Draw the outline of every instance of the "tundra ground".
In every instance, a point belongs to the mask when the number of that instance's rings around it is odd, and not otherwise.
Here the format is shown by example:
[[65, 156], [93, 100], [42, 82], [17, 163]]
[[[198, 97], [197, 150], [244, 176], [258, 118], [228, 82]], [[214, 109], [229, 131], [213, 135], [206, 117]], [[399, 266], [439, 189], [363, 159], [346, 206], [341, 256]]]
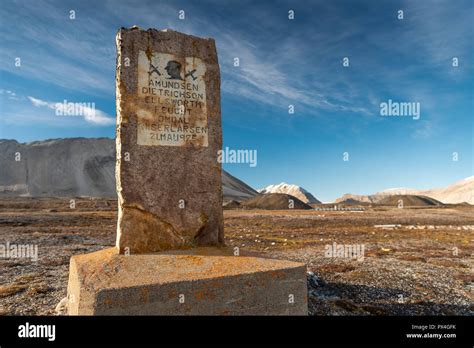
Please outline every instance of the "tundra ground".
[[[364, 207], [364, 211], [283, 210], [277, 211], [253, 210], [228, 210], [224, 211], [226, 244], [245, 252], [304, 262], [313, 274], [309, 295], [309, 313], [313, 315], [470, 315], [474, 314], [473, 297], [474, 206], [444, 206], [429, 208]], [[4, 315], [55, 315], [55, 305], [66, 295], [69, 259], [72, 255], [90, 252], [113, 246], [115, 242], [117, 211], [117, 201], [98, 199], [63, 199], [1, 198], [0, 203], [0, 245], [38, 245], [38, 261], [27, 258], [0, 257], [0, 313]]]

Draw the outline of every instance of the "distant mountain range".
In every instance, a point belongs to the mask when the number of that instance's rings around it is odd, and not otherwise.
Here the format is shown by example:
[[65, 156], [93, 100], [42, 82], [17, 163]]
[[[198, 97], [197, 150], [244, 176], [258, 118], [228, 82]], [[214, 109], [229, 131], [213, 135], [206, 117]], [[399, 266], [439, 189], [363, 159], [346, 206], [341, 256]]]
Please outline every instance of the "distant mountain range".
[[297, 209], [312, 209], [312, 207], [299, 199], [292, 195], [287, 194], [283, 193], [265, 193], [257, 196], [251, 199], [244, 201], [240, 206], [241, 208], [248, 209], [280, 210]]
[[[32, 142], [28, 143], [20, 143], [14, 140], [0, 140], [0, 196], [63, 197], [89, 196], [94, 197], [116, 197], [115, 182], [115, 140], [108, 138], [67, 138]], [[351, 202], [378, 203], [386, 197], [397, 195], [416, 195], [430, 197], [444, 203], [466, 203], [474, 204], [474, 176], [470, 176], [447, 187], [429, 190], [421, 190], [402, 188], [390, 189], [370, 195], [357, 195], [347, 194], [337, 199], [334, 203]], [[258, 192], [248, 185], [223, 170], [222, 174], [223, 196], [224, 201], [234, 200], [240, 202], [258, 196], [259, 194], [280, 193], [294, 196], [306, 204], [321, 203], [318, 199], [300, 186], [283, 183], [265, 187]]]
[[224, 201], [232, 200], [240, 202], [254, 197], [258, 195], [258, 192], [242, 181], [236, 178], [227, 172], [222, 169], [222, 181], [223, 197]]
[[336, 200], [335, 203], [339, 203], [350, 200], [351, 201], [355, 201], [367, 203], [380, 203], [385, 198], [389, 196], [400, 195], [409, 195], [426, 196], [437, 200], [446, 204], [452, 204], [465, 203], [474, 204], [474, 176], [472, 176], [456, 182], [446, 187], [427, 190], [421, 190], [406, 188], [394, 188], [368, 195], [362, 195], [346, 194]]
[[270, 185], [262, 189], [256, 190], [262, 194], [277, 193], [281, 193], [288, 194], [297, 198], [303, 202], [307, 204], [316, 203], [322, 203], [317, 199], [309, 192], [303, 188], [297, 185], [289, 184], [283, 182], [275, 185]]
[[[14, 140], [0, 140], [0, 161], [2, 165], [0, 171], [0, 196], [62, 197], [73, 197], [82, 196], [116, 198], [115, 177], [115, 140], [108, 138], [66, 138], [32, 142], [28, 143], [20, 143]], [[225, 200], [232, 200], [241, 201], [257, 196], [258, 192], [240, 180], [222, 170], [223, 195]]]
[[57, 139], [24, 143], [19, 143], [14, 140], [0, 140], [0, 162], [2, 166], [0, 173], [0, 195], [42, 197], [54, 196], [65, 197], [83, 196], [102, 197], [116, 197], [115, 182], [115, 140], [107, 138], [70, 138], [68, 139]]
[[392, 195], [386, 196], [377, 203], [381, 205], [395, 206], [399, 206], [401, 203], [403, 207], [418, 206], [418, 207], [423, 206], [440, 206], [444, 204], [437, 200], [427, 196], [417, 195], [412, 195], [410, 194], [406, 195], [400, 194], [402, 195]]

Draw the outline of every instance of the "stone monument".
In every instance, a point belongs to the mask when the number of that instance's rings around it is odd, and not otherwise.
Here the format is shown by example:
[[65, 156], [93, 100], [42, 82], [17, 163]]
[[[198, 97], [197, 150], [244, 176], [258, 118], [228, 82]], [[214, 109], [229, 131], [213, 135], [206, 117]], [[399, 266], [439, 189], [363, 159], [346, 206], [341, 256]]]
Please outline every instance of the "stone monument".
[[116, 145], [117, 153], [116, 176], [119, 209], [116, 248], [71, 257], [68, 290], [68, 314], [73, 315], [221, 315], [265, 315], [307, 315], [306, 270], [305, 264], [242, 255], [224, 246], [221, 176], [221, 166], [217, 159], [218, 150], [222, 147], [220, 96], [220, 74], [214, 39], [204, 39], [169, 30], [158, 31], [153, 29], [145, 31], [133, 26], [130, 30], [122, 28], [117, 35], [117, 71], [116, 78], [117, 116]]

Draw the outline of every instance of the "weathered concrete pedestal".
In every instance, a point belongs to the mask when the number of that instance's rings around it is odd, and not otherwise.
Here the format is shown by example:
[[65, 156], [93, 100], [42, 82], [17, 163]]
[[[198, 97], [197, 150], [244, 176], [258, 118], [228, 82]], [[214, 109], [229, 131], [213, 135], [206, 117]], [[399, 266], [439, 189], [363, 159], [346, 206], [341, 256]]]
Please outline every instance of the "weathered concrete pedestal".
[[127, 256], [119, 254], [115, 247], [92, 253], [74, 256], [71, 260], [68, 293], [69, 300], [68, 309], [69, 315], [307, 315], [306, 268], [304, 264], [286, 261], [245, 256], [234, 256], [224, 248], [197, 248], [186, 251], [166, 252], [151, 254], [140, 254]]

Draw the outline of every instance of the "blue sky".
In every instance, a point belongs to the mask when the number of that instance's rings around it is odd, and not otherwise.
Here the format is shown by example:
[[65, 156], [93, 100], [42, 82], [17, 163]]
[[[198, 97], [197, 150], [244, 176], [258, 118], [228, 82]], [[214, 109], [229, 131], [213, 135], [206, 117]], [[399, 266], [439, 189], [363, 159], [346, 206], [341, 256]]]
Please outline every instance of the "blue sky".
[[[153, 1], [4, 1], [0, 9], [0, 138], [16, 139], [23, 142], [52, 138], [73, 137], [114, 137], [115, 97], [115, 34], [120, 27], [169, 28], [187, 33], [216, 39], [222, 78], [222, 112], [224, 145], [232, 149], [256, 149], [259, 163], [254, 168], [246, 164], [223, 164], [226, 170], [256, 188], [282, 182], [301, 185], [323, 201], [330, 201], [347, 192], [363, 194], [394, 187], [432, 188], [444, 186], [473, 174], [473, 1], [463, 1]], [[96, 118], [57, 117], [49, 104], [64, 101], [94, 103], [99, 111]], [[381, 117], [379, 104], [389, 99], [401, 102], [420, 102], [421, 114], [418, 120], [408, 117]], [[288, 20], [289, 9], [295, 10], [295, 20]], [[458, 57], [459, 67], [452, 67], [452, 57]], [[185, 20], [178, 19], [179, 10], [185, 10]], [[240, 58], [240, 67], [233, 67], [234, 57]], [[289, 104], [295, 105], [295, 114], [288, 114]], [[403, 10], [404, 20], [397, 19], [397, 10]], [[341, 60], [349, 57], [349, 67], [344, 67]], [[349, 161], [343, 161], [343, 152], [349, 153]], [[70, 10], [74, 10], [76, 19], [70, 20]], [[21, 66], [15, 66], [16, 58], [21, 58]], [[453, 161], [453, 152], [458, 153], [458, 161]]]

